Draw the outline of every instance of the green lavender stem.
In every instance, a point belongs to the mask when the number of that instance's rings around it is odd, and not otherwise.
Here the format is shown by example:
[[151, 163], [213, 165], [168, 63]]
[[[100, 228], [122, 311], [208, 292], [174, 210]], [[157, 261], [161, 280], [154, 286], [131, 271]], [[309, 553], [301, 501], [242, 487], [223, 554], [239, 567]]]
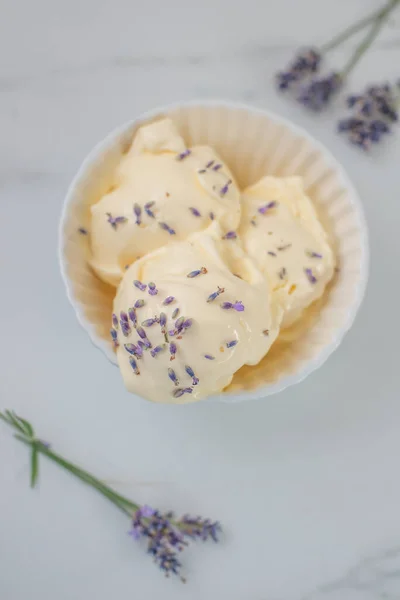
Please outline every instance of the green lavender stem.
[[137, 504], [119, 494], [106, 485], [101, 481], [80, 467], [68, 461], [48, 447], [40, 440], [36, 439], [32, 426], [26, 421], [9, 411], [5, 411], [5, 415], [0, 412], [0, 418], [18, 432], [13, 436], [32, 449], [31, 468], [31, 484], [33, 488], [36, 481], [37, 475], [38, 464], [37, 460], [38, 454], [42, 454], [63, 468], [88, 485], [94, 488], [127, 515], [131, 517], [133, 513], [140, 508]]
[[320, 47], [321, 54], [324, 54], [333, 49], [337, 47], [352, 36], [360, 31], [368, 25], [372, 23], [379, 18], [389, 10], [390, 12], [398, 0], [396, 0], [393, 4], [393, 0], [391, 0], [388, 5], [385, 6], [374, 12], [368, 16], [358, 21], [346, 29], [341, 33], [325, 44]]
[[366, 37], [364, 39], [359, 45], [350, 59], [340, 74], [343, 80], [356, 65], [376, 38], [382, 27], [392, 10], [399, 4], [400, 0], [391, 0], [383, 10], [379, 14]]

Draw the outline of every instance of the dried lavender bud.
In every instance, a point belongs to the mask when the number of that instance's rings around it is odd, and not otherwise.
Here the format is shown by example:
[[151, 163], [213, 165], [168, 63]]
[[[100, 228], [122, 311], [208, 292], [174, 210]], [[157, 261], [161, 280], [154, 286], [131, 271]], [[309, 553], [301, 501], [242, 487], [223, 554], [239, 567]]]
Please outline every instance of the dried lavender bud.
[[305, 268], [304, 271], [307, 277], [311, 284], [315, 284], [317, 282], [317, 278], [314, 275], [311, 268]]
[[201, 274], [205, 274], [208, 272], [206, 268], [204, 267], [200, 268], [202, 269], [192, 271], [188, 274], [187, 275], [188, 278], [192, 278], [196, 277]]
[[122, 311], [120, 313], [120, 320], [122, 321], [126, 321], [124, 322], [128, 323], [128, 316], [126, 312]]
[[157, 323], [157, 320], [154, 318], [149, 318], [151, 319], [146, 319], [146, 320], [142, 322], [142, 326], [146, 327], [150, 327], [156, 323]]
[[164, 328], [166, 325], [167, 321], [167, 317], [165, 313], [162, 312], [160, 313], [159, 322], [162, 328]]
[[237, 345], [238, 341], [239, 340], [234, 340], [227, 342], [226, 345], [227, 348], [231, 348]]
[[187, 387], [189, 388], [176, 388], [173, 392], [172, 394], [174, 398], [178, 398], [185, 394], [186, 393], [191, 394], [193, 390], [192, 389], [192, 388]]
[[117, 329], [118, 329], [118, 319], [116, 314], [114, 312], [112, 315], [112, 323], [114, 328]]
[[143, 338], [143, 346], [147, 349], [148, 349], [152, 348], [152, 344], [151, 343], [148, 339], [149, 338], [145, 338], [144, 340]]
[[259, 213], [264, 215], [269, 211], [277, 207], [278, 203], [277, 201], [271, 201], [266, 204], [258, 208], [258, 211]]
[[136, 224], [139, 225], [141, 224], [141, 212], [142, 212], [141, 208], [139, 204], [135, 203], [133, 208], [135, 216], [136, 216]]
[[133, 285], [137, 288], [142, 291], [145, 291], [147, 287], [147, 285], [137, 280], [134, 280], [133, 283]]
[[125, 338], [129, 336], [131, 332], [131, 328], [129, 324], [125, 321], [120, 320], [121, 330], [123, 334]]
[[206, 173], [206, 169], [202, 169], [200, 170], [196, 171], [200, 174]]
[[288, 244], [277, 247], [278, 252], [279, 251], [283, 251], [291, 247], [292, 245], [293, 244], [289, 243]]
[[88, 235], [88, 231], [87, 229], [83, 227], [79, 227], [78, 230], [78, 232], [82, 235]]
[[128, 353], [137, 356], [138, 358], [140, 357], [144, 354], [143, 353], [142, 349], [135, 345], [136, 344], [129, 343], [128, 344], [124, 344], [124, 347]]
[[140, 299], [136, 301], [134, 305], [134, 308], [137, 309], [141, 308], [145, 305], [145, 301], [142, 299]]
[[175, 235], [176, 233], [174, 229], [170, 227], [167, 223], [163, 222], [159, 222], [159, 226], [164, 230], [166, 231], [171, 235]]
[[236, 239], [237, 237], [237, 233], [233, 231], [229, 231], [224, 235], [222, 239]]
[[221, 188], [220, 192], [220, 196], [223, 196], [227, 194], [229, 189], [229, 186], [232, 182], [231, 178], [230, 180], [228, 180], [226, 184]]
[[213, 301], [221, 294], [226, 290], [223, 288], [218, 287], [218, 290], [210, 295], [207, 299], [207, 301], [208, 303]]
[[163, 302], [163, 305], [168, 305], [172, 303], [175, 299], [176, 298], [172, 296], [168, 296]]
[[151, 218], [155, 218], [155, 216], [152, 210], [151, 209], [155, 204], [154, 200], [150, 202], [148, 202], [144, 205], [144, 209], [147, 215]]
[[200, 212], [197, 208], [193, 207], [189, 207], [189, 209], [193, 215], [197, 217], [201, 217], [201, 213]]
[[179, 381], [174, 370], [172, 368], [168, 368], [168, 375], [171, 380], [176, 386], [179, 385]]
[[204, 354], [204, 358], [208, 359], [209, 360], [215, 360], [215, 357], [209, 354]]
[[185, 365], [185, 370], [188, 375], [193, 378], [193, 386], [197, 385], [199, 383], [199, 379], [195, 376], [195, 374], [193, 370], [189, 365]]
[[279, 278], [282, 280], [287, 276], [287, 271], [285, 267], [282, 267], [282, 268], [278, 273]]
[[137, 323], [137, 317], [136, 312], [134, 308], [130, 308], [128, 311], [129, 315], [129, 317], [135, 327], [136, 327]]
[[217, 171], [221, 169], [223, 166], [223, 165], [219, 163], [215, 165], [214, 165], [212, 169], [213, 171]]
[[176, 330], [180, 330], [182, 328], [183, 324], [185, 321], [185, 317], [182, 316], [176, 320], [175, 325]]
[[262, 331], [263, 335], [268, 336], [269, 336], [269, 329], [266, 329]]
[[172, 319], [176, 319], [178, 317], [180, 310], [181, 309], [177, 308], [173, 311], [172, 315]]
[[209, 161], [206, 165], [206, 167], [207, 169], [212, 167], [215, 161], [216, 160], [213, 160]]
[[277, 254], [271, 251], [268, 251], [268, 255], [276, 257], [277, 255]]
[[312, 258], [316, 258], [321, 259], [324, 257], [322, 255], [316, 252], [308, 250], [306, 250], [305, 253], [308, 257]]
[[132, 368], [136, 375], [139, 375], [140, 373], [139, 369], [137, 365], [137, 363], [134, 357], [132, 356], [130, 356], [129, 359], [130, 364]]
[[177, 351], [177, 347], [175, 343], [173, 342], [171, 342], [169, 346], [169, 351], [171, 355], [170, 359], [171, 361], [175, 359], [175, 356]]
[[157, 356], [158, 354], [164, 350], [165, 350], [166, 345], [164, 344], [163, 344], [155, 347], [154, 349], [150, 351], [150, 353], [153, 358]]
[[154, 296], [158, 294], [158, 289], [157, 291], [156, 285], [154, 282], [150, 282], [148, 285], [148, 291], [151, 296]]
[[118, 335], [116, 330], [112, 328], [110, 330], [111, 337], [113, 341], [117, 341], [117, 339]]
[[143, 328], [139, 326], [138, 328], [137, 326], [137, 332], [139, 336], [142, 340], [146, 339], [147, 337], [146, 333]]
[[237, 301], [234, 303], [228, 302], [224, 302], [221, 304], [221, 308], [224, 309], [233, 309], [239, 312], [243, 312], [244, 311], [244, 307], [241, 301]]
[[184, 321], [182, 325], [182, 329], [186, 330], [187, 329], [191, 327], [193, 323], [193, 319], [189, 318], [185, 320]]
[[190, 149], [186, 149], [186, 150], [176, 156], [176, 160], [181, 161], [183, 160], [191, 154], [191, 150]]
[[123, 216], [112, 217], [111, 213], [106, 213], [108, 222], [112, 227], [115, 231], [117, 228], [117, 226], [127, 221], [127, 218]]
[[210, 211], [209, 216], [212, 221], [215, 219], [215, 216], [213, 212], [211, 212]]

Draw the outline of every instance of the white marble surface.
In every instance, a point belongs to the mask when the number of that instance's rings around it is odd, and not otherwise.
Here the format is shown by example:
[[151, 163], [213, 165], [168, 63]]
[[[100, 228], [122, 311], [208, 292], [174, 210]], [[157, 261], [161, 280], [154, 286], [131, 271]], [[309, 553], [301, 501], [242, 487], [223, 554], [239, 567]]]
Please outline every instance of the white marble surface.
[[[5, 600], [64, 600], [152, 598], [203, 600], [398, 600], [400, 596], [400, 421], [398, 351], [399, 244], [400, 132], [369, 158], [348, 147], [334, 132], [334, 121], [342, 111], [340, 103], [320, 117], [312, 117], [274, 91], [271, 81], [274, 72], [287, 62], [297, 45], [323, 42], [344, 24], [377, 4], [374, 0], [249, 0], [245, 2], [211, 1], [106, 1], [3, 0], [0, 27], [0, 265], [3, 285], [0, 297], [0, 406], [14, 408], [34, 422], [40, 434], [67, 455], [113, 482], [125, 493], [163, 508], [199, 512], [222, 520], [227, 535], [217, 547], [200, 546], [185, 556], [189, 582], [166, 581], [125, 533], [127, 525], [109, 504], [43, 460], [39, 490], [28, 490], [28, 457], [2, 426], [0, 433], [0, 599]], [[65, 189], [85, 154], [111, 128], [156, 105], [200, 97], [218, 97], [243, 101], [274, 110], [307, 128], [344, 163], [363, 199], [370, 228], [371, 276], [367, 296], [354, 327], [339, 350], [323, 368], [302, 384], [266, 401], [234, 406], [201, 404], [182, 408], [153, 405], [133, 400], [124, 390], [117, 370], [90, 344], [66, 300], [56, 261], [57, 225]], [[393, 21], [351, 79], [351, 87], [400, 75], [400, 13]], [[331, 58], [336, 65], [345, 59], [349, 45]]]

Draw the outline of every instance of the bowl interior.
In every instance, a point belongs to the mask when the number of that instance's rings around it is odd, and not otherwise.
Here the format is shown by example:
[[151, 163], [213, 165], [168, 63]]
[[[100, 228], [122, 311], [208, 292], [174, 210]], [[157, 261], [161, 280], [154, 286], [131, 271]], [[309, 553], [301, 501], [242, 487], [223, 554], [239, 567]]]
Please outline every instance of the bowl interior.
[[279, 176], [298, 175], [303, 177], [307, 194], [311, 197], [321, 220], [329, 234], [337, 259], [337, 273], [323, 297], [309, 308], [298, 323], [281, 333], [268, 355], [255, 367], [244, 367], [237, 372], [230, 386], [215, 398], [231, 401], [254, 397], [264, 397], [300, 380], [321, 364], [337, 346], [354, 319], [363, 295], [367, 277], [367, 253], [366, 228], [361, 206], [356, 193], [343, 170], [328, 152], [303, 131], [283, 120], [265, 112], [232, 105], [210, 103], [206, 105], [187, 105], [156, 111], [126, 125], [111, 134], [95, 148], [84, 162], [70, 188], [66, 199], [60, 227], [60, 260], [68, 294], [80, 321], [96, 346], [100, 347], [115, 365], [116, 359], [109, 336], [110, 320], [115, 290], [98, 279], [88, 265], [89, 237], [78, 233], [79, 227], [90, 228], [90, 208], [112, 185], [115, 168], [124, 153], [128, 150], [136, 130], [144, 123], [167, 115], [173, 119], [188, 145], [205, 144], [213, 146], [230, 167], [242, 189], [267, 174]]

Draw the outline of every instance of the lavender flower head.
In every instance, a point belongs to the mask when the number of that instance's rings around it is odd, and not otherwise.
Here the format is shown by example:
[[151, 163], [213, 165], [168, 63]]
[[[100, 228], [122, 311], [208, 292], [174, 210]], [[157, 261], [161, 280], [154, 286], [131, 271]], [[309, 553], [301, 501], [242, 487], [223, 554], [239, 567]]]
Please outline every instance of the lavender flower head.
[[321, 111], [330, 101], [340, 88], [342, 84], [342, 77], [337, 73], [334, 72], [326, 77], [312, 80], [310, 84], [304, 87], [301, 91], [298, 97], [299, 102], [311, 110], [317, 112]]
[[217, 542], [221, 530], [220, 523], [198, 517], [191, 517], [186, 515], [177, 521], [172, 513], [162, 513], [147, 506], [143, 506], [134, 513], [132, 521], [132, 527], [129, 533], [136, 540], [147, 541], [147, 552], [152, 556], [155, 562], [168, 578], [171, 575], [176, 575], [185, 581], [181, 574], [182, 565], [178, 557], [191, 540], [212, 541]]
[[369, 120], [355, 117], [351, 117], [347, 119], [341, 120], [338, 125], [338, 131], [345, 134], [350, 142], [350, 143], [359, 147], [366, 151], [370, 149], [371, 145], [380, 142], [383, 135], [390, 132], [390, 127], [387, 122], [379, 119], [373, 120]]
[[108, 223], [111, 225], [114, 230], [116, 230], [118, 226], [119, 225], [126, 222], [127, 220], [126, 216], [121, 216], [113, 217], [111, 213], [107, 212], [106, 214]]
[[279, 72], [276, 77], [279, 90], [284, 91], [291, 88], [294, 85], [308, 76], [317, 72], [321, 62], [321, 55], [315, 48], [307, 48], [300, 51], [285, 71]]

